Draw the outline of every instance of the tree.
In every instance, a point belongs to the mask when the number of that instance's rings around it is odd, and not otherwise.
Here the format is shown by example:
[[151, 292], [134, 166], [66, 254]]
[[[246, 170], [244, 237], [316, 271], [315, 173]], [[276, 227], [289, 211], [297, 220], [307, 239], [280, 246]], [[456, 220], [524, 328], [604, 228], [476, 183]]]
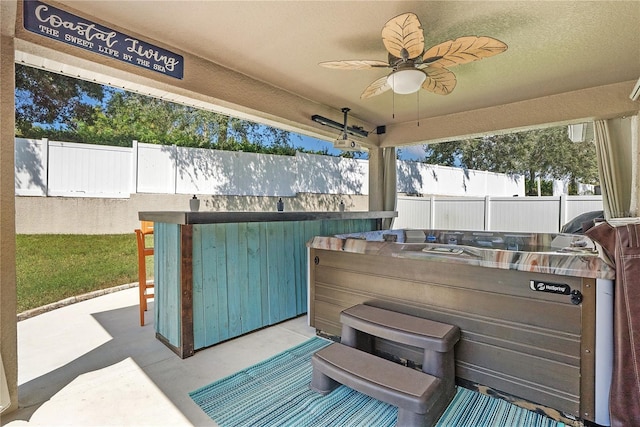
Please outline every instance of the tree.
[[161, 100], [134, 93], [121, 91], [113, 91], [104, 108], [96, 108], [95, 119], [90, 123], [78, 122], [77, 133], [86, 142], [130, 146], [132, 139], [147, 143], [221, 149], [220, 150], [256, 152], [294, 155], [296, 149], [290, 145], [290, 132], [248, 121]]
[[573, 143], [568, 137], [565, 126], [500, 135], [496, 135], [448, 143], [442, 143], [425, 146], [426, 155], [424, 162], [449, 166], [459, 166], [465, 169], [483, 170], [514, 175], [522, 175], [526, 177], [527, 194], [537, 194], [536, 179], [567, 179], [574, 184], [579, 181], [592, 184], [597, 183], [598, 177], [594, 143], [590, 141]]
[[[39, 69], [16, 64], [16, 136], [28, 138], [42, 138], [107, 145], [130, 146], [133, 140], [149, 143], [284, 155], [295, 155], [296, 151], [329, 156], [328, 149], [315, 151], [293, 146], [292, 140], [296, 135], [284, 130], [208, 111], [198, 109], [69, 77]], [[342, 152], [341, 156], [351, 158], [367, 158], [367, 153]]]
[[110, 145], [130, 146], [133, 139], [148, 143], [213, 148], [228, 150], [294, 155], [297, 149], [291, 145], [292, 134], [287, 131], [227, 116], [108, 87], [35, 68], [16, 64], [16, 136], [35, 138], [47, 137], [53, 139]]
[[[77, 134], [83, 142], [125, 146], [130, 146], [133, 140], [138, 140], [146, 143], [188, 146], [205, 146], [209, 144], [208, 135], [209, 127], [199, 126], [202, 119], [209, 112], [202, 112], [192, 108], [129, 92], [110, 90], [110, 96], [105, 105], [96, 107], [94, 119], [90, 122], [77, 121]], [[194, 116], [199, 116], [199, 120]]]
[[48, 128], [58, 132], [73, 131], [77, 120], [88, 122], [92, 120], [95, 104], [101, 102], [104, 96], [103, 86], [20, 64], [16, 64], [16, 75], [15, 79], [16, 87], [15, 95], [16, 111], [16, 135], [26, 137], [41, 137], [43, 130]]
[[459, 158], [465, 144], [465, 141], [452, 141], [450, 142], [426, 145], [423, 146], [426, 153], [424, 161], [426, 163], [435, 164], [445, 166], [454, 167], [459, 166], [460, 162]]

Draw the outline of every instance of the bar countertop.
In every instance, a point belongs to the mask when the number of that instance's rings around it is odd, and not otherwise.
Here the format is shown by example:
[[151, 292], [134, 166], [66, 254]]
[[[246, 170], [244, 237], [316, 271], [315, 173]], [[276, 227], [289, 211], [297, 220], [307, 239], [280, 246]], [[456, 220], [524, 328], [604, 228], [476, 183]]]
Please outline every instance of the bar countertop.
[[262, 222], [291, 221], [336, 220], [367, 219], [376, 219], [393, 218], [397, 216], [397, 212], [393, 211], [349, 211], [343, 212], [317, 211], [286, 211], [280, 212], [274, 211], [266, 212], [226, 211], [222, 212], [192, 211], [140, 211], [138, 220], [185, 225], [199, 224]]

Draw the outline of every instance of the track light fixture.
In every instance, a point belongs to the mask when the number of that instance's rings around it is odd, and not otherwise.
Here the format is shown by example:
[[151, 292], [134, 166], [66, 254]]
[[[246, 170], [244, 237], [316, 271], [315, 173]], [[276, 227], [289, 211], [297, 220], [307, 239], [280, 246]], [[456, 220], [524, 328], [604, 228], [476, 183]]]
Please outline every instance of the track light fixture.
[[[317, 123], [333, 128], [337, 130], [345, 131], [349, 134], [353, 136], [361, 137], [366, 138], [369, 134], [369, 132], [362, 129], [362, 127], [358, 127], [354, 126], [350, 127], [330, 119], [323, 117], [319, 115], [312, 115], [311, 120]], [[346, 114], [351, 109], [344, 107], [346, 108], [342, 108], [342, 112]]]
[[344, 115], [344, 120], [343, 124], [331, 120], [318, 115], [314, 115], [310, 118], [314, 121], [321, 124], [341, 131], [341, 132], [333, 143], [334, 148], [346, 151], [362, 151], [366, 150], [361, 144], [349, 137], [349, 135], [361, 137], [368, 137], [369, 132], [365, 131], [360, 127], [351, 127], [347, 126], [348, 113], [350, 109], [346, 107], [341, 109]]

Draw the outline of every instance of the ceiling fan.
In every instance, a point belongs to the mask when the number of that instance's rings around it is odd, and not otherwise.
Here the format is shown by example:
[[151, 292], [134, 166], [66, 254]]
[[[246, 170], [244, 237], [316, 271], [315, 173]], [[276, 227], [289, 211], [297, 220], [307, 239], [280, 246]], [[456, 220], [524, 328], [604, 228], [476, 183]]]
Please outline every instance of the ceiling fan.
[[422, 26], [417, 16], [413, 13], [405, 13], [389, 20], [382, 29], [382, 41], [388, 52], [388, 61], [372, 60], [348, 60], [321, 62], [321, 66], [334, 69], [351, 70], [359, 70], [373, 68], [392, 68], [391, 73], [374, 81], [362, 92], [361, 99], [369, 98], [392, 89], [396, 94], [407, 94], [416, 92], [421, 88], [440, 95], [446, 95], [452, 92], [457, 83], [455, 75], [446, 68], [467, 63], [503, 53], [507, 48], [506, 44], [494, 38], [483, 36], [466, 36], [444, 42], [425, 50]]

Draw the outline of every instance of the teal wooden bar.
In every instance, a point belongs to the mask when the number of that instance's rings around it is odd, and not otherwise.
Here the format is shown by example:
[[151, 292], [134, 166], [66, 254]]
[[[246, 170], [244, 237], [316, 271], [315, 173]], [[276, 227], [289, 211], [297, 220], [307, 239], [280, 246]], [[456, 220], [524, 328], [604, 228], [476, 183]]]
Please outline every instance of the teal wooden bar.
[[307, 241], [314, 237], [380, 229], [381, 219], [397, 216], [395, 212], [139, 212], [139, 220], [154, 221], [155, 269], [155, 325], [157, 338], [163, 342], [183, 358], [193, 355], [194, 351], [297, 316], [307, 312]]

